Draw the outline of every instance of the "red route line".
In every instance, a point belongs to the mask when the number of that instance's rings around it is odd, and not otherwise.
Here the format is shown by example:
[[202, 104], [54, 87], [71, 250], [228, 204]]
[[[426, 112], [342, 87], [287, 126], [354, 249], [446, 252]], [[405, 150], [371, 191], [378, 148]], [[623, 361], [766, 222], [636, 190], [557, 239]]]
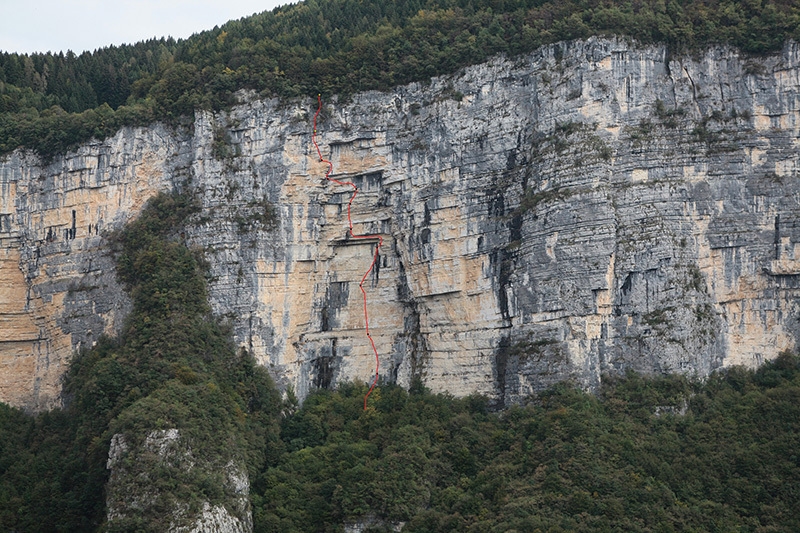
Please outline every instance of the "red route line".
[[333, 165], [331, 161], [324, 159], [316, 139], [317, 127], [317, 119], [321, 110], [321, 95], [318, 95], [318, 108], [314, 117], [313, 126], [312, 141], [317, 151], [320, 161], [328, 164], [328, 169], [325, 175], [326, 180], [341, 186], [348, 186], [352, 188], [353, 192], [348, 203], [347, 214], [349, 228], [348, 232], [351, 238], [356, 239], [372, 239], [377, 238], [379, 241], [375, 249], [372, 261], [368, 269], [364, 274], [359, 284], [359, 288], [362, 293], [366, 335], [369, 340], [375, 356], [376, 365], [375, 370], [375, 376], [373, 382], [364, 398], [364, 410], [367, 410], [367, 400], [378, 382], [379, 360], [379, 355], [373, 339], [370, 333], [369, 324], [369, 319], [367, 305], [367, 295], [363, 285], [378, 260], [380, 247], [383, 245], [383, 237], [379, 234], [362, 234], [358, 235], [353, 233], [353, 224], [351, 216], [351, 207], [353, 202], [359, 191], [358, 187], [353, 182], [347, 181], [342, 181], [329, 177], [333, 169]]

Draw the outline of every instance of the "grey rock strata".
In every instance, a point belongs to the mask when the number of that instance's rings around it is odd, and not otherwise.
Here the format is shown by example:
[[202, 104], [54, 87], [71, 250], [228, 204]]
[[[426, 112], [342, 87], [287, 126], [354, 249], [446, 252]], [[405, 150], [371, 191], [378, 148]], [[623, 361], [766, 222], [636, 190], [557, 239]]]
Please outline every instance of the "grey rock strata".
[[[504, 406], [565, 378], [592, 389], [603, 377], [629, 368], [648, 373], [677, 372], [701, 375], [735, 363], [753, 366], [797, 345], [800, 277], [798, 147], [800, 124], [800, 48], [795, 42], [767, 58], [749, 58], [729, 48], [713, 48], [696, 58], [670, 55], [665, 47], [642, 47], [622, 40], [594, 39], [551, 45], [522, 58], [500, 58], [430, 82], [324, 101], [317, 138], [338, 179], [350, 179], [361, 188], [352, 208], [355, 233], [379, 233], [385, 238], [377, 266], [366, 279], [371, 330], [380, 354], [382, 379], [408, 386], [417, 375], [434, 391], [485, 394]], [[183, 238], [204, 250], [210, 265], [212, 309], [231, 323], [237, 343], [253, 352], [283, 388], [291, 384], [301, 398], [315, 387], [331, 387], [345, 380], [369, 381], [375, 360], [366, 338], [359, 285], [377, 243], [346, 238], [348, 189], [328, 183], [311, 141], [311, 121], [317, 101], [258, 100], [243, 93], [241, 105], [226, 114], [198, 113], [192, 131], [170, 131], [163, 127], [123, 130], [110, 140], [89, 144], [47, 166], [20, 152], [0, 161], [0, 238], [6, 250], [0, 269], [6, 286], [21, 286], [29, 300], [0, 295], [0, 318], [21, 333], [0, 338], [0, 361], [15, 379], [0, 379], [0, 397], [35, 410], [57, 404], [59, 380], [74, 349], [117, 325], [127, 306], [104, 250], [104, 232], [122, 225], [158, 190], [179, 189], [195, 193], [204, 205]]]

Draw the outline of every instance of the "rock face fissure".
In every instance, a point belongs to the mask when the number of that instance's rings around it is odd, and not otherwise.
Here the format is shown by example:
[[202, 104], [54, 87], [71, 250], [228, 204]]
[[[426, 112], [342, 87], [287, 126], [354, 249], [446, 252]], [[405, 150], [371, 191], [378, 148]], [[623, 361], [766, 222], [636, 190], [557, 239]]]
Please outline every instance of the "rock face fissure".
[[[593, 388], [604, 374], [623, 371], [707, 373], [720, 366], [757, 364], [797, 345], [800, 280], [798, 146], [800, 130], [800, 46], [790, 42], [781, 54], [753, 60], [727, 48], [713, 48], [697, 59], [676, 57], [661, 47], [640, 47], [618, 40], [591, 39], [553, 45], [525, 57], [495, 60], [428, 83], [357, 95], [345, 104], [329, 99], [320, 118], [319, 143], [339, 178], [355, 181], [361, 191], [352, 207], [355, 233], [382, 233], [386, 243], [369, 283], [370, 326], [382, 358], [381, 377], [407, 387], [416, 375], [434, 391], [487, 394], [502, 406], [566, 378]], [[211, 267], [210, 290], [214, 311], [230, 319], [237, 342], [251, 350], [283, 386], [291, 384], [302, 399], [311, 388], [370, 378], [374, 361], [363, 327], [358, 282], [374, 252], [374, 243], [346, 239], [347, 191], [328, 184], [309, 137], [315, 102], [258, 101], [243, 94], [242, 104], [225, 114], [198, 113], [192, 132], [175, 132], [160, 126], [123, 130], [107, 141], [89, 144], [47, 166], [19, 151], [0, 163], [0, 399], [36, 411], [58, 404], [60, 379], [74, 350], [115, 329], [129, 305], [115, 279], [103, 236], [132, 218], [154, 192], [177, 187], [194, 191], [204, 207], [185, 234], [186, 242], [203, 249]]]

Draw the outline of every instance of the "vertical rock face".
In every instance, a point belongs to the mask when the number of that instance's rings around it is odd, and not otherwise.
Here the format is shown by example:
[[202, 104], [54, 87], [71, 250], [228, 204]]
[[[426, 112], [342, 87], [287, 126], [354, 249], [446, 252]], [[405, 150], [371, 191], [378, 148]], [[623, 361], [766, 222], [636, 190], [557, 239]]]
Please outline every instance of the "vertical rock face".
[[74, 352], [93, 343], [102, 333], [114, 333], [130, 305], [115, 279], [114, 264], [108, 253], [105, 237], [136, 214], [155, 190], [166, 187], [179, 173], [166, 165], [175, 145], [159, 126], [148, 130], [126, 130], [106, 142], [88, 145], [47, 166], [42, 166], [36, 158], [16, 153], [0, 161], [0, 399], [14, 405], [34, 410], [48, 409], [57, 405], [61, 389], [61, 379]]
[[[334, 177], [352, 179], [361, 189], [351, 208], [355, 233], [382, 233], [386, 243], [366, 285], [371, 327], [381, 358], [381, 377], [406, 385], [417, 375], [434, 391], [487, 394], [504, 405], [566, 378], [592, 388], [604, 374], [622, 371], [707, 373], [731, 364], [754, 365], [796, 345], [800, 264], [797, 173], [800, 94], [800, 46], [791, 43], [778, 55], [754, 60], [722, 47], [695, 58], [670, 56], [664, 47], [639, 47], [617, 40], [592, 39], [546, 47], [531, 55], [511, 60], [500, 58], [433, 82], [356, 95], [349, 102], [325, 101], [318, 130], [323, 154], [334, 163]], [[173, 132], [160, 127], [123, 131], [108, 141], [88, 145], [50, 165], [16, 153], [0, 163], [0, 277], [0, 398], [36, 410], [56, 404], [59, 381], [73, 350], [118, 324], [127, 304], [115, 281], [102, 235], [134, 216], [146, 199], [160, 189], [179, 187], [196, 193], [205, 207], [184, 236], [191, 245], [201, 247], [210, 263], [212, 308], [231, 322], [237, 342], [252, 351], [284, 387], [291, 384], [302, 398], [313, 387], [330, 387], [344, 380], [368, 380], [375, 367], [365, 332], [359, 283], [371, 260], [375, 243], [346, 238], [349, 190], [327, 183], [310, 139], [315, 102], [245, 101], [226, 115], [197, 114], [193, 132]]]

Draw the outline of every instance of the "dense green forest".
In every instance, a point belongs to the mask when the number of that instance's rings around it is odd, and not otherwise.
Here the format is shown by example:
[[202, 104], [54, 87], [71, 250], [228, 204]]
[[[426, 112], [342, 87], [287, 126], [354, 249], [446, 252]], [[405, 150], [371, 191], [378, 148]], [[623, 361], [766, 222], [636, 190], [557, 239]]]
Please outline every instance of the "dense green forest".
[[157, 120], [175, 123], [191, 115], [194, 109], [221, 109], [233, 104], [235, 91], [248, 88], [265, 97], [349, 93], [370, 89], [384, 90], [397, 85], [455, 71], [499, 53], [514, 55], [529, 52], [544, 44], [601, 34], [629, 36], [643, 43], [664, 42], [677, 51], [688, 51], [716, 43], [730, 44], [755, 55], [776, 50], [789, 38], [800, 39], [800, 5], [792, 0], [402, 0], [309, 0], [225, 24], [183, 40], [153, 40], [132, 45], [113, 46], [82, 54], [56, 53], [24, 55], [0, 52], [0, 155], [24, 146], [48, 158], [93, 137], [102, 139], [125, 125], [145, 125]]
[[459, 399], [431, 394], [416, 386], [410, 393], [395, 387], [381, 387], [371, 410], [365, 413], [358, 407], [365, 387], [347, 386], [336, 392], [320, 391], [308, 398], [298, 413], [283, 420], [281, 434], [285, 453], [256, 480], [253, 497], [257, 532], [304, 532], [341, 531], [341, 524], [366, 516], [382, 520], [371, 531], [390, 531], [389, 525], [404, 523], [403, 532], [562, 532], [571, 531], [668, 532], [679, 531], [712, 532], [800, 531], [800, 358], [784, 355], [755, 372], [737, 368], [713, 376], [703, 384], [677, 376], [646, 378], [634, 374], [606, 382], [598, 397], [563, 384], [531, 400], [530, 404], [493, 414], [482, 397]]
[[[800, 357], [786, 354], [754, 371], [734, 367], [700, 382], [681, 376], [607, 378], [595, 396], [565, 383], [528, 400], [528, 404], [493, 413], [484, 397], [453, 398], [428, 392], [418, 381], [407, 391], [387, 383], [375, 389], [366, 412], [362, 407], [366, 385], [344, 384], [337, 391], [317, 390], [299, 408], [291, 393], [283, 401], [263, 369], [232, 345], [229, 331], [209, 313], [203, 257], [180, 241], [180, 228], [197, 210], [191, 196], [161, 195], [150, 202], [139, 219], [111, 238], [119, 276], [134, 302], [119, 338], [107, 339], [77, 356], [66, 379], [66, 408], [33, 416], [0, 404], [0, 530], [18, 532], [165, 531], [178, 502], [196, 511], [204, 501], [231, 506], [232, 495], [225, 492], [221, 464], [233, 458], [249, 471], [255, 532], [342, 532], [345, 523], [366, 519], [374, 532], [402, 523], [407, 532], [612, 531], [778, 532], [800, 531]], [[198, 462], [212, 467], [184, 470], [154, 457], [126, 468], [146, 470], [150, 485], [159, 489], [159, 504], [106, 525], [104, 521], [109, 474], [106, 467], [112, 434], [122, 434], [134, 446], [156, 429], [179, 428]], [[133, 502], [142, 484], [116, 487]]]

